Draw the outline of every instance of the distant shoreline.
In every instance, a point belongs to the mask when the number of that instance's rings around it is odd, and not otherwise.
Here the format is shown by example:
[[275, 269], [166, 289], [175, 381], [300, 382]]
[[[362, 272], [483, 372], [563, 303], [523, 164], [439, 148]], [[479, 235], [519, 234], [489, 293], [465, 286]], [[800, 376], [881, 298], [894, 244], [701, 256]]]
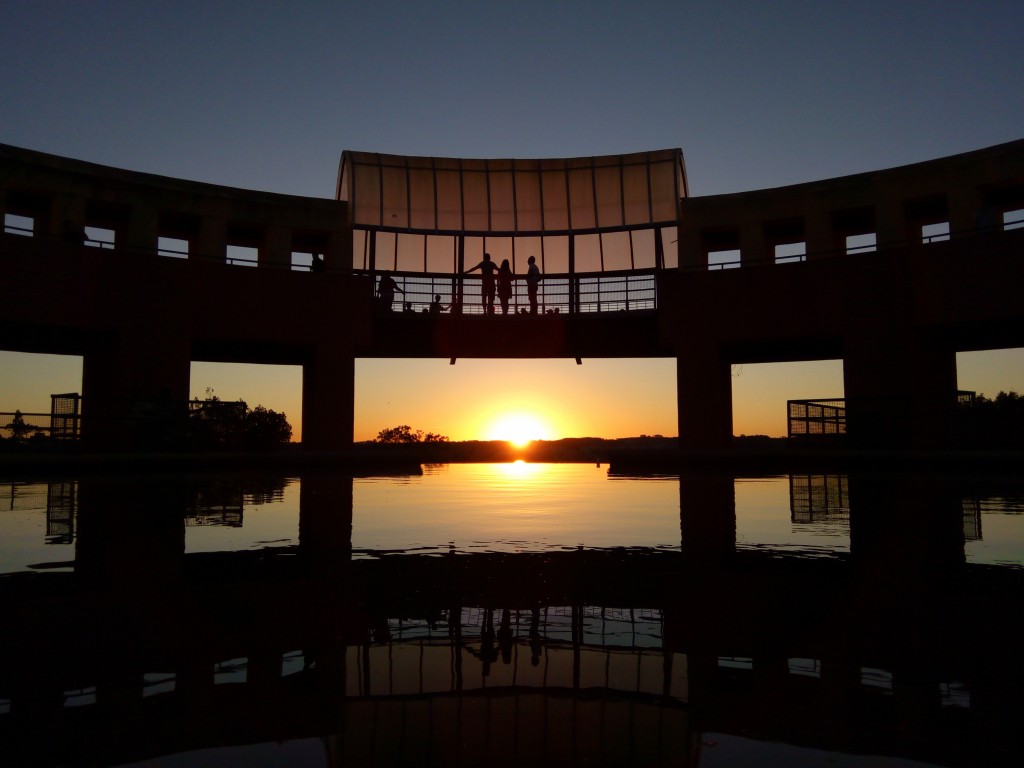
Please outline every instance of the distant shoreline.
[[308, 471], [344, 471], [357, 475], [380, 474], [420, 474], [422, 465], [454, 463], [503, 463], [521, 461], [536, 463], [584, 463], [607, 464], [614, 473], [637, 475], [714, 471], [764, 473], [875, 471], [1021, 474], [1024, 469], [1024, 452], [1000, 450], [896, 451], [856, 451], [836, 446], [816, 448], [775, 437], [736, 437], [729, 451], [695, 451], [678, 448], [677, 438], [649, 437], [615, 439], [571, 438], [555, 441], [536, 441], [520, 448], [503, 441], [476, 441], [388, 444], [370, 442], [356, 443], [350, 451], [328, 452], [303, 451], [300, 444], [289, 444], [275, 450], [249, 451], [86, 454], [78, 451], [52, 452], [26, 450], [0, 454], [0, 480], [70, 472], [78, 474], [251, 471], [303, 472]]

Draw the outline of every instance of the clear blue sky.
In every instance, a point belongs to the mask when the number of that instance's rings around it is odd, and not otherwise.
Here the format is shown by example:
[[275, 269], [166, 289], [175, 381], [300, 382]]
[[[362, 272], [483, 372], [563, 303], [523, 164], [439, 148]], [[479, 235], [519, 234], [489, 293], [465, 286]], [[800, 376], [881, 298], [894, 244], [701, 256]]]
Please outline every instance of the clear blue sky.
[[[245, 2], [61, 2], [8, 0], [0, 29], [0, 142], [104, 164], [244, 188], [332, 198], [340, 153], [345, 149], [424, 155], [479, 157], [575, 156], [682, 147], [692, 195], [707, 195], [784, 185], [931, 159], [1024, 137], [1024, 2], [785, 2]], [[636, 417], [637, 432], [675, 433], [674, 368], [653, 362], [655, 376], [667, 377], [658, 418]], [[0, 355], [0, 411], [16, 406], [8, 397], [34, 375], [22, 358]], [[985, 392], [1016, 387], [1024, 367], [1017, 354], [1000, 358], [1000, 384], [965, 382]], [[360, 364], [360, 407], [372, 411], [373, 367]], [[424, 414], [389, 401], [381, 417]], [[260, 402], [251, 378], [246, 391], [219, 393]], [[821, 395], [835, 394], [834, 372], [820, 378]], [[522, 381], [530, 369], [523, 362], [507, 379]], [[436, 432], [445, 428], [420, 417], [415, 425]], [[393, 424], [375, 422], [364, 427], [372, 432]], [[752, 366], [736, 380], [760, 375]], [[643, 376], [642, 366], [630, 365], [631, 375]], [[206, 385], [193, 379], [194, 395]]]

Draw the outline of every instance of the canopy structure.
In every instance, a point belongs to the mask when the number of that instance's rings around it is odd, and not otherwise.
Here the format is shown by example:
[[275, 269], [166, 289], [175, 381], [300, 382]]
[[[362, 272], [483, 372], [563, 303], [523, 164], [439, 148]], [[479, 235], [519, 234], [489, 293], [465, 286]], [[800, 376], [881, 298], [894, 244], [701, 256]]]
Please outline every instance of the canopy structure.
[[685, 169], [680, 148], [620, 155], [562, 159], [470, 159], [413, 157], [350, 151], [343, 152], [335, 198], [348, 202], [353, 229], [413, 234], [514, 237], [589, 234], [676, 226], [680, 198], [688, 195]]

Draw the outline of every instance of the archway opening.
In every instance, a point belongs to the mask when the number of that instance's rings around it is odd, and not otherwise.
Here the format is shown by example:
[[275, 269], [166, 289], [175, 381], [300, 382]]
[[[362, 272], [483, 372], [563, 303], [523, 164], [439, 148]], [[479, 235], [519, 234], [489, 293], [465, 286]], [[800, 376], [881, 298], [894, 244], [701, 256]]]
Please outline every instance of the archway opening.
[[249, 410], [254, 409], [258, 406], [285, 416], [291, 428], [291, 442], [301, 442], [302, 402], [302, 367], [295, 365], [280, 365], [192, 361], [190, 369], [190, 399], [203, 402], [215, 398], [222, 402], [244, 401]]
[[571, 359], [496, 360], [492, 359], [460, 359], [452, 366], [448, 360], [424, 359], [358, 359], [356, 363], [354, 435], [356, 442], [374, 440], [381, 431], [403, 425], [415, 430], [443, 435], [454, 441], [483, 440], [555, 440], [580, 437], [619, 438], [677, 434], [675, 359], [587, 359], [578, 364]]
[[843, 362], [839, 359], [749, 364], [732, 365], [733, 436], [749, 436], [786, 437], [788, 433], [788, 400], [834, 400], [844, 398], [843, 375]]
[[0, 351], [0, 437], [12, 438], [12, 431], [8, 426], [14, 419], [15, 412], [20, 411], [22, 421], [30, 427], [38, 427], [41, 434], [49, 434], [51, 427], [52, 395], [70, 394], [81, 395], [82, 389], [83, 357], [74, 355], [29, 353], [22, 352]]
[[1024, 348], [1008, 348], [957, 353], [956, 363], [957, 369], [957, 386], [959, 390], [968, 391], [991, 398], [996, 397], [999, 392], [1014, 392], [1024, 395]]

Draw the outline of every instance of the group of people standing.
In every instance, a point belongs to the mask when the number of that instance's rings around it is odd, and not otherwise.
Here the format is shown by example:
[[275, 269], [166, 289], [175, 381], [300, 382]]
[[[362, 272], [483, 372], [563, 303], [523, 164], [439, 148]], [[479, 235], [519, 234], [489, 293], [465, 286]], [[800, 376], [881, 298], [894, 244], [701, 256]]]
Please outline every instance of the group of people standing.
[[[504, 259], [499, 267], [492, 261], [490, 253], [484, 253], [482, 262], [464, 272], [466, 274], [479, 270], [482, 276], [481, 289], [481, 297], [485, 314], [493, 314], [496, 294], [502, 308], [502, 313], [507, 315], [513, 291], [512, 282], [515, 278], [508, 259]], [[538, 313], [538, 291], [541, 275], [535, 257], [531, 255], [527, 260], [528, 268], [526, 279], [530, 313], [534, 315]], [[406, 293], [398, 285], [390, 273], [385, 272], [381, 277], [378, 286], [378, 297], [381, 307], [386, 311], [390, 311], [396, 292]], [[434, 314], [444, 310], [438, 294], [431, 305], [429, 313]], [[453, 312], [456, 304], [452, 303]]]
[[[489, 253], [484, 253], [482, 261], [466, 271], [467, 274], [480, 269], [482, 276], [482, 303], [486, 314], [494, 314], [494, 302], [496, 293], [501, 305], [503, 314], [508, 314], [509, 301], [512, 295], [512, 281], [515, 277], [508, 259], [504, 259], [499, 267], [493, 262]], [[527, 286], [528, 299], [530, 304], [530, 314], [537, 314], [538, 310], [537, 292], [541, 276], [535, 257], [531, 255], [528, 259]]]

